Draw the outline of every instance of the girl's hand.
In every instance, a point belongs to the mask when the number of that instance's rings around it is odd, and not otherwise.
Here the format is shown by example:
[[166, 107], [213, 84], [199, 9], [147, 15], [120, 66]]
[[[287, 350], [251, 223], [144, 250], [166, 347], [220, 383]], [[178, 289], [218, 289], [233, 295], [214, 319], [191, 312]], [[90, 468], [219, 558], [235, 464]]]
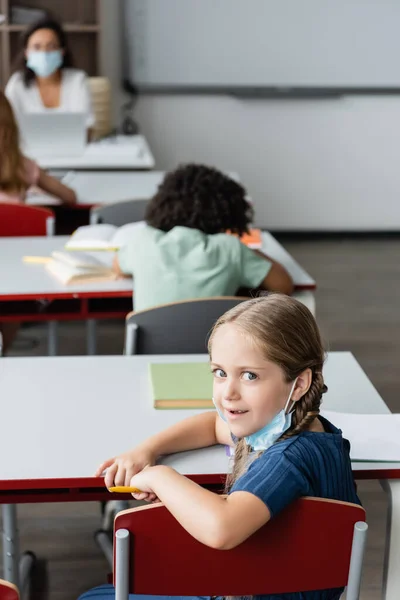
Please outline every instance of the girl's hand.
[[104, 480], [106, 487], [109, 488], [115, 486], [129, 486], [132, 477], [147, 467], [154, 465], [157, 458], [152, 450], [145, 446], [139, 446], [132, 450], [116, 457], [110, 458], [100, 465], [96, 471], [95, 476], [100, 477], [103, 473], [103, 471], [107, 469]]
[[141, 493], [132, 493], [133, 498], [137, 500], [150, 502], [159, 501], [157, 496], [153, 489], [153, 485], [154, 479], [157, 475], [157, 467], [147, 467], [139, 473], [133, 476], [130, 481], [129, 486], [134, 487], [141, 490]]

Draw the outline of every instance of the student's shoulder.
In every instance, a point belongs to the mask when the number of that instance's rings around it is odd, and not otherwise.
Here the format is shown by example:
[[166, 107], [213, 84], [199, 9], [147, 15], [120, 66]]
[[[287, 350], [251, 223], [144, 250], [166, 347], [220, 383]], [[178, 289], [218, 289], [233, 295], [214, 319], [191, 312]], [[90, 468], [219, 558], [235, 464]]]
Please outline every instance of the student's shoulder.
[[133, 246], [138, 253], [143, 248], [145, 249], [157, 243], [161, 237], [165, 235], [164, 232], [147, 225], [136, 229], [134, 235], [130, 241], [128, 245]]
[[321, 434], [313, 434], [309, 435], [308, 432], [303, 432], [297, 435], [291, 436], [285, 439], [278, 441], [260, 455], [260, 465], [264, 463], [267, 464], [275, 463], [281, 459], [286, 460], [293, 464], [303, 464], [313, 457], [314, 451], [322, 447], [329, 446], [333, 440], [332, 436]]
[[237, 255], [240, 255], [242, 251], [242, 245], [238, 237], [224, 233], [217, 233], [219, 234], [208, 235], [209, 243], [215, 244], [214, 245]]

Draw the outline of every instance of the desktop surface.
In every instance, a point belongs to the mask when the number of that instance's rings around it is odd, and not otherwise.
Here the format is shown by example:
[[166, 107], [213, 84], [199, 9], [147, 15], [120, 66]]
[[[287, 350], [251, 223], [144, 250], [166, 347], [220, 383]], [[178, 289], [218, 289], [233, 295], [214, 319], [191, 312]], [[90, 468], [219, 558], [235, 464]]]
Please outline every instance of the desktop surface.
[[[53, 250], [62, 250], [69, 237], [67, 236], [45, 237], [0, 238], [0, 299], [9, 300], [24, 297], [39, 297], [44, 295], [53, 296], [59, 295], [68, 296], [74, 294], [110, 292], [119, 292], [129, 294], [133, 289], [133, 279], [119, 279], [114, 281], [96, 282], [85, 284], [64, 286], [47, 272], [43, 264], [32, 264], [23, 262], [23, 256], [33, 256], [50, 257]], [[272, 235], [264, 231], [262, 235], [263, 245], [262, 250], [268, 255], [282, 263], [289, 271], [294, 281], [296, 290], [314, 290], [316, 286], [315, 282], [308, 274], [275, 239]]]
[[141, 169], [145, 170], [154, 168], [155, 161], [145, 137], [141, 135], [133, 135], [131, 136], [117, 136], [98, 141], [87, 144], [83, 155], [79, 156], [53, 156], [50, 146], [46, 156], [41, 156], [38, 160], [39, 166], [44, 169], [64, 169], [68, 170], [75, 169], [80, 170], [91, 169], [95, 170], [100, 169], [106, 170]]
[[[3, 358], [1, 362], [2, 396], [11, 400], [7, 403], [7, 425], [0, 438], [0, 453], [8, 458], [0, 463], [0, 490], [22, 487], [30, 489], [71, 485], [71, 479], [81, 478], [89, 485], [98, 485], [99, 480], [92, 477], [97, 465], [108, 457], [124, 452], [153, 434], [185, 417], [205, 411], [191, 410], [155, 410], [152, 404], [148, 370], [149, 362], [195, 362], [208, 360], [208, 355], [157, 355], [153, 356], [123, 356]], [[388, 413], [388, 408], [351, 353], [347, 352], [331, 352], [323, 370], [328, 389], [323, 405], [328, 410], [359, 412]], [[165, 462], [185, 474], [209, 474], [218, 477], [227, 471], [229, 460], [224, 447], [216, 446], [205, 450], [186, 452], [168, 457]], [[377, 463], [356, 463], [354, 467], [357, 471], [380, 469]], [[400, 469], [400, 463], [389, 463], [384, 467]], [[16, 431], [19, 442], [15, 443]]]

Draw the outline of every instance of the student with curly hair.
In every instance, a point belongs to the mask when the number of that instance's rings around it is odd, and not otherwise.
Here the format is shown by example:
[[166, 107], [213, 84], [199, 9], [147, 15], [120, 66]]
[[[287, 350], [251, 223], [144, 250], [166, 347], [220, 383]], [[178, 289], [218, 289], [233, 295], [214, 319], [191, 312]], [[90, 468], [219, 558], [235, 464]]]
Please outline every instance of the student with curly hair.
[[248, 231], [253, 215], [252, 207], [246, 200], [246, 191], [241, 185], [216, 169], [196, 164], [189, 164], [178, 167], [175, 171], [168, 173], [148, 206], [146, 216], [147, 227], [135, 233], [135, 238], [117, 254], [114, 266], [120, 275], [134, 276], [135, 285], [134, 300], [135, 310], [142, 310], [157, 305], [186, 299], [234, 295], [239, 288], [260, 288], [292, 294], [293, 284], [288, 272], [278, 263], [260, 252], [252, 250], [240, 242], [238, 238], [224, 233], [229, 230], [239, 236]]

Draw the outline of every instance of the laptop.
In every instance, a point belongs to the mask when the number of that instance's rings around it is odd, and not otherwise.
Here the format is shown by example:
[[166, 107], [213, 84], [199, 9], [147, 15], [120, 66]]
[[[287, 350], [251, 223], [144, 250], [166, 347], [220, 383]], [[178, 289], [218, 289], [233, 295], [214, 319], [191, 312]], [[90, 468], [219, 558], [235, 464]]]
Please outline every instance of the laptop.
[[43, 113], [25, 113], [19, 116], [18, 121], [20, 131], [22, 152], [32, 159], [44, 157], [77, 157], [83, 155], [86, 147], [87, 137], [87, 132], [86, 123], [87, 117], [86, 113], [70, 112], [47, 112]]

